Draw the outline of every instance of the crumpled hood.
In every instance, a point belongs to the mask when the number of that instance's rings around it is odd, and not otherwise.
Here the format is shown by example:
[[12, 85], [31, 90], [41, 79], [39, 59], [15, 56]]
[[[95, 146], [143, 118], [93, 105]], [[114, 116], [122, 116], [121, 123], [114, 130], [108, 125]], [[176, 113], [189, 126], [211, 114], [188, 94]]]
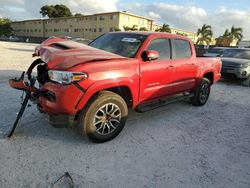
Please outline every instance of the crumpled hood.
[[57, 41], [54, 43], [50, 41], [41, 44], [40, 48], [39, 48], [41, 59], [47, 63], [50, 70], [51, 69], [62, 70], [66, 70], [79, 64], [98, 61], [117, 60], [125, 60], [128, 58], [111, 53], [98, 49], [82, 44], [72, 41], [67, 40], [63, 40], [61, 41]]

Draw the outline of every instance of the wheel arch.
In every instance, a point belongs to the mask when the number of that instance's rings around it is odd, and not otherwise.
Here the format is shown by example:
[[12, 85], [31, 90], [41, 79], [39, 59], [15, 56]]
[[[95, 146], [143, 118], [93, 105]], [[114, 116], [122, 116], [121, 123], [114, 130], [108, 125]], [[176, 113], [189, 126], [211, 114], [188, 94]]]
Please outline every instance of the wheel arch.
[[130, 88], [133, 87], [129, 84], [123, 83], [116, 83], [111, 85], [110, 83], [108, 84], [106, 84], [98, 83], [90, 87], [79, 101], [76, 107], [77, 110], [80, 111], [84, 108], [86, 104], [90, 101], [97, 95], [102, 91], [104, 91], [104, 90], [113, 92], [121, 96], [124, 100], [129, 108], [133, 108], [136, 104], [138, 100], [138, 96], [135, 94], [138, 93]]
[[213, 71], [209, 71], [205, 73], [204, 73], [202, 77], [205, 78], [206, 78], [210, 81], [211, 85], [214, 83], [214, 75]]

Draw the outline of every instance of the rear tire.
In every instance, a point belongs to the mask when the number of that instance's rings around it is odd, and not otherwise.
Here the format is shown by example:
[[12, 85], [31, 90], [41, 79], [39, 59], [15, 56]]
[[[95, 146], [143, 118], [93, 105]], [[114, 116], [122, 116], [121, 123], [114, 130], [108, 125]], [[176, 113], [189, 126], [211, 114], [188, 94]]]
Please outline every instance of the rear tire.
[[209, 80], [206, 78], [202, 78], [199, 85], [195, 91], [194, 92], [194, 97], [191, 98], [191, 101], [193, 105], [198, 106], [202, 106], [207, 103], [208, 97], [209, 99], [211, 85]]
[[243, 86], [245, 86], [249, 87], [250, 85], [250, 74], [247, 79], [245, 79], [241, 82]]
[[94, 142], [100, 143], [108, 141], [116, 137], [120, 133], [124, 126], [126, 122], [128, 114], [128, 110], [127, 105], [123, 98], [119, 95], [115, 93], [108, 91], [102, 91], [93, 98], [84, 108], [80, 114], [79, 123], [78, 127], [81, 134], [85, 136]]

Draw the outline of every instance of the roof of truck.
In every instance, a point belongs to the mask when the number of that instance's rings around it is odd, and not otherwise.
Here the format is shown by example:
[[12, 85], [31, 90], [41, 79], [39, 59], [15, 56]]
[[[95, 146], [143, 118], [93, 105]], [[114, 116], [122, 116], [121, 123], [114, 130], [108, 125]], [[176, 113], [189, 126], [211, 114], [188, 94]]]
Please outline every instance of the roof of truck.
[[174, 38], [187, 39], [191, 41], [191, 39], [185, 36], [174, 34], [163, 32], [147, 31], [120, 31], [116, 32], [108, 32], [111, 33], [115, 33], [120, 34], [118, 33], [129, 34], [136, 34], [148, 36], [150, 35], [154, 35], [163, 36], [163, 35], [167, 37]]

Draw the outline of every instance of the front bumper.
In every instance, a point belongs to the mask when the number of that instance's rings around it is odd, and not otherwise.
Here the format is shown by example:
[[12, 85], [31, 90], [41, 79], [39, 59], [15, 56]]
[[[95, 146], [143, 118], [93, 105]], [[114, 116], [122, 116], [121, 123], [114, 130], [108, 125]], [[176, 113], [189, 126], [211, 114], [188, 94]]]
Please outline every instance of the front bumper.
[[235, 76], [236, 78], [241, 79], [248, 78], [249, 75], [250, 77], [250, 67], [246, 68], [238, 68], [228, 67], [222, 66], [222, 68], [221, 72], [222, 76], [231, 75]]
[[64, 85], [51, 82], [47, 82], [41, 87], [41, 91], [42, 95], [39, 96], [38, 102], [39, 110], [40, 110], [45, 113], [51, 115], [67, 115], [74, 116], [77, 112], [76, 106], [84, 94], [84, 92], [78, 88], [73, 84], [68, 85]]

